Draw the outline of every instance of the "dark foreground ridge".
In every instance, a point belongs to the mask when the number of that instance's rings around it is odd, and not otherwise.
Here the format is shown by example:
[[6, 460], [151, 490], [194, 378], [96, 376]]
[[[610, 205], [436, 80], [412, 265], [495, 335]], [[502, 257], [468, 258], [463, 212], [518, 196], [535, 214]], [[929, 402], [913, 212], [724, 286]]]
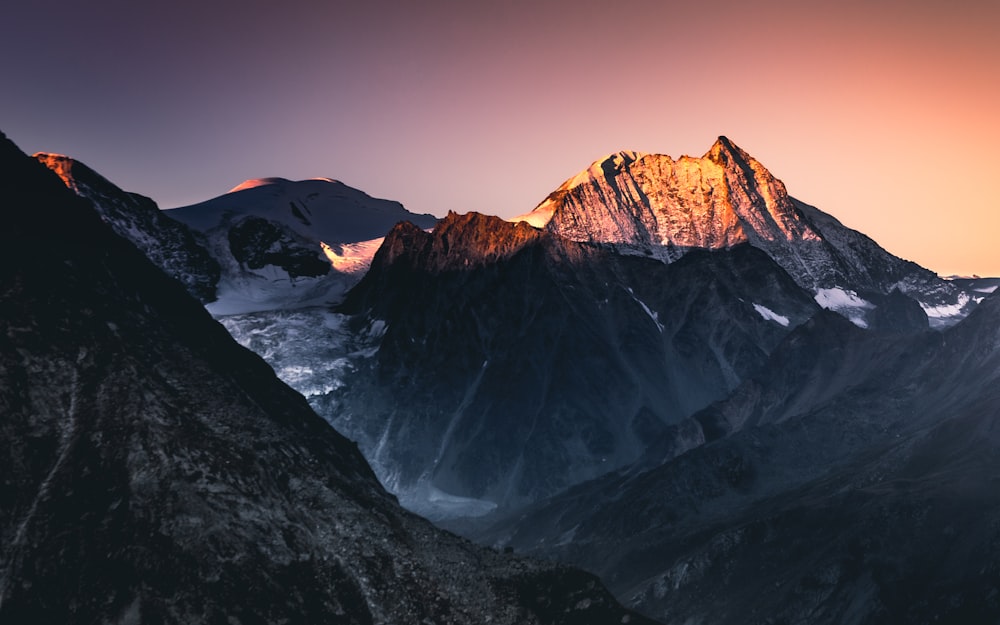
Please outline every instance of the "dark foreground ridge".
[[573, 569], [505, 557], [444, 533], [405, 511], [382, 489], [355, 446], [334, 431], [260, 359], [237, 345], [192, 297], [104, 224], [89, 203], [73, 195], [51, 172], [0, 138], [0, 411], [0, 622], [279, 623], [636, 623], [648, 621], [621, 608], [594, 577]]

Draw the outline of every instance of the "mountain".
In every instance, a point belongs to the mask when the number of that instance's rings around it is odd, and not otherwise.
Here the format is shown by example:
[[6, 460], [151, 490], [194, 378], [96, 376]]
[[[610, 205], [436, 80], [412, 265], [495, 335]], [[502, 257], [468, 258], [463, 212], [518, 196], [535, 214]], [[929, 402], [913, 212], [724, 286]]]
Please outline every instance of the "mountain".
[[652, 256], [670, 262], [695, 249], [725, 249], [745, 242], [766, 252], [823, 306], [841, 312], [865, 328], [871, 321], [872, 311], [882, 304], [882, 297], [896, 290], [920, 302], [936, 327], [948, 326], [967, 314], [982, 295], [942, 279], [922, 267], [889, 254], [868, 237], [841, 224], [835, 218], [789, 196], [783, 183], [770, 174], [765, 167], [727, 138], [721, 136], [702, 158], [683, 156], [677, 160], [665, 155], [621, 151], [598, 161], [565, 182], [531, 212], [516, 218], [573, 240], [612, 245], [624, 253]]
[[[353, 316], [346, 322], [358, 339], [334, 373], [338, 381], [320, 390], [318, 380], [302, 380], [316, 409], [361, 446], [381, 480], [411, 508], [433, 517], [474, 514], [524, 504], [637, 460], [650, 442], [675, 423], [729, 392], [764, 363], [770, 352], [792, 328], [820, 310], [812, 298], [763, 252], [747, 245], [689, 254], [672, 264], [617, 253], [605, 247], [575, 242], [533, 227], [473, 213], [459, 215], [451, 213], [430, 234], [406, 222], [395, 227], [385, 239], [368, 272], [337, 311]], [[317, 360], [298, 363], [312, 370], [330, 370]], [[254, 326], [248, 344], [254, 347], [260, 328]]]
[[99, 210], [67, 189], [54, 174], [0, 136], [0, 194], [3, 198], [0, 235], [0, 432], [0, 622], [276, 623], [281, 622], [391, 623], [611, 623], [648, 621], [621, 608], [592, 576], [573, 569], [505, 556], [463, 541], [404, 511], [381, 487], [355, 446], [332, 429], [259, 358], [236, 344], [179, 283], [163, 273], [100, 219]]
[[431, 228], [438, 219], [430, 215], [417, 215], [407, 211], [397, 202], [373, 198], [338, 181], [327, 179], [316, 179], [294, 182], [280, 178], [247, 180], [222, 196], [194, 205], [166, 210], [165, 214], [204, 236], [211, 254], [223, 266], [218, 300], [207, 307], [213, 314], [222, 315], [270, 310], [284, 310], [314, 305], [325, 305], [340, 298], [364, 273], [383, 236], [399, 221], [409, 221], [423, 228]]
[[995, 483], [1000, 472], [1000, 439], [997, 435], [1000, 400], [1000, 297], [990, 296], [964, 320], [940, 334], [873, 335], [826, 311], [793, 331], [772, 354], [768, 365], [725, 399], [692, 416], [690, 427], [706, 433], [705, 443], [678, 450], [676, 442], [663, 439], [649, 451], [663, 461], [620, 471], [580, 486], [501, 523], [480, 538], [591, 568], [628, 604], [667, 622], [756, 623], [792, 622], [824, 623], [993, 623], [1000, 619], [1000, 497]]
[[67, 156], [48, 153], [37, 153], [33, 157], [57, 174], [71, 190], [91, 201], [103, 220], [120, 236], [130, 241], [167, 274], [182, 282], [190, 293], [203, 302], [215, 302], [220, 273], [219, 263], [210, 255], [196, 235], [186, 227], [166, 217], [150, 198], [124, 191], [84, 164]]

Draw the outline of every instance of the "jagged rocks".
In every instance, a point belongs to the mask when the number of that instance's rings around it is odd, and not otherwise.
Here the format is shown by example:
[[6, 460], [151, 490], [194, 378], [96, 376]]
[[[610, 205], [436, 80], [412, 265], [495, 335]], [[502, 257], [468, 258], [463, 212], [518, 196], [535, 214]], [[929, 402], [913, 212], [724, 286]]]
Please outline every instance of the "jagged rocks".
[[[836, 289], [887, 295], [896, 288], [921, 303], [937, 327], [950, 325], [969, 312], [980, 298], [914, 264], [891, 255], [866, 236], [843, 226], [834, 218], [789, 196], [783, 183], [770, 174], [763, 165], [725, 137], [721, 137], [701, 159], [683, 156], [676, 160], [666, 155], [620, 152], [606, 157], [564, 183], [530, 213], [516, 218], [576, 241], [608, 244], [625, 253], [647, 255], [671, 262], [693, 249], [724, 249], [746, 242], [766, 252], [806, 290]], [[854, 308], [844, 314], [867, 326], [868, 309]]]
[[203, 302], [214, 302], [221, 269], [218, 262], [211, 256], [197, 236], [186, 227], [165, 216], [151, 199], [122, 190], [84, 164], [66, 156], [39, 152], [34, 157], [55, 172], [71, 190], [93, 202], [101, 217], [120, 236], [130, 241], [167, 274], [180, 281], [190, 293]]
[[0, 460], [0, 622], [46, 622], [253, 623], [562, 623], [649, 622], [617, 605], [595, 578], [572, 569], [504, 556], [459, 539], [402, 510], [380, 486], [355, 445], [335, 432], [259, 358], [237, 345], [191, 296], [103, 223], [89, 203], [68, 191], [51, 173], [0, 136], [0, 177], [4, 225], [0, 233], [0, 436], [5, 450]]

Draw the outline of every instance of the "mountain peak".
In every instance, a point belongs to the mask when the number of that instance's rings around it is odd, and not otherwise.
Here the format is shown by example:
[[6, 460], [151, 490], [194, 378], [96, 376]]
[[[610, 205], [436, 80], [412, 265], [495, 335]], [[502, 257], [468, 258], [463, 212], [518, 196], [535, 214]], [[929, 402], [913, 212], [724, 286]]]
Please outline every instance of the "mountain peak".
[[749, 154], [734, 143], [726, 136], [720, 135], [703, 158], [711, 161], [717, 164], [724, 165], [730, 160], [742, 161], [748, 163], [754, 160]]
[[770, 242], [819, 239], [792, 203], [783, 185], [759, 163], [725, 136], [720, 136], [703, 158], [682, 157], [675, 161], [668, 155], [619, 152], [605, 157], [565, 182], [530, 213], [514, 218], [549, 230], [572, 240], [616, 245], [625, 250], [673, 261], [691, 249], [723, 249], [748, 241]]

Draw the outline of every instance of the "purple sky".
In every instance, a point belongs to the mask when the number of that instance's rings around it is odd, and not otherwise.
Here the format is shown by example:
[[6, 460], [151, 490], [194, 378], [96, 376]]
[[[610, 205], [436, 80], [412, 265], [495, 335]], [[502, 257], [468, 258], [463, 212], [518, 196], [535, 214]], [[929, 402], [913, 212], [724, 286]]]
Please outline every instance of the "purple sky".
[[136, 1], [12, 2], [3, 9], [4, 36], [0, 40], [0, 128], [26, 151], [55, 151], [81, 159], [127, 190], [149, 195], [167, 208], [217, 196], [248, 177], [334, 177], [374, 195], [394, 199], [416, 212], [479, 211], [508, 217], [528, 211], [564, 180], [608, 152], [624, 149], [699, 156], [724, 133], [781, 177], [792, 194], [871, 236], [892, 252], [940, 272], [1000, 275], [998, 182], [1000, 178], [1000, 3], [979, 0], [953, 3], [876, 0], [825, 3], [721, 0], [715, 3], [644, 1], [381, 2]]

